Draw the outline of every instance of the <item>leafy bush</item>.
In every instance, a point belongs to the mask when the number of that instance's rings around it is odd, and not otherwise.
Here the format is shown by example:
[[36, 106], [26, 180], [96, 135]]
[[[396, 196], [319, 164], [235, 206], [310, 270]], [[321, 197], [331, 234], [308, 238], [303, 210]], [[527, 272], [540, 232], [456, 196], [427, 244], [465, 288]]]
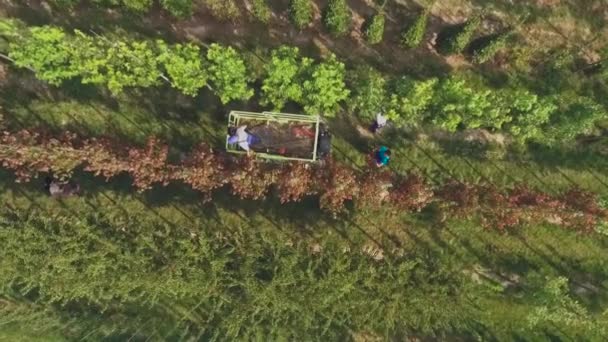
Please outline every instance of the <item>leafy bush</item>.
[[168, 11], [173, 15], [177, 17], [182, 18], [187, 17], [191, 15], [193, 10], [193, 0], [161, 0], [162, 7]]
[[393, 91], [390, 97], [386, 114], [392, 120], [408, 125], [418, 125], [425, 119], [427, 110], [431, 102], [434, 97], [438, 80], [434, 78], [423, 81], [418, 81], [407, 77], [403, 77], [396, 81], [393, 87]]
[[419, 46], [423, 39], [426, 31], [427, 26], [430, 13], [428, 10], [425, 10], [407, 30], [402, 34], [401, 43], [404, 47], [409, 48], [415, 48]]
[[329, 0], [328, 6], [327, 6], [324, 18], [325, 25], [331, 33], [337, 36], [345, 35], [350, 28], [352, 17], [351, 11], [350, 10], [346, 3], [346, 0]]
[[509, 103], [512, 120], [507, 126], [508, 131], [517, 141], [522, 142], [535, 138], [539, 138], [543, 136], [543, 127], [549, 120], [552, 114], [558, 108], [553, 100], [549, 98], [541, 98], [537, 95], [533, 94], [526, 90], [516, 90], [505, 94], [508, 105]]
[[352, 98], [348, 101], [350, 106], [350, 110], [359, 112], [360, 116], [369, 119], [374, 118], [376, 113], [380, 111], [385, 104], [387, 99], [386, 88], [386, 80], [381, 73], [369, 66], [359, 66], [349, 74], [349, 87], [352, 91]]
[[62, 29], [46, 26], [31, 28], [24, 37], [9, 44], [9, 57], [13, 59], [18, 67], [26, 67], [31, 68], [36, 71], [36, 76], [40, 79], [55, 85], [59, 84], [64, 80], [75, 76], [79, 73], [72, 67], [73, 61], [73, 48]]
[[199, 47], [192, 44], [179, 44], [169, 47], [164, 41], [158, 41], [157, 46], [159, 50], [158, 61], [164, 68], [171, 79], [172, 86], [179, 90], [186, 95], [196, 96], [200, 88], [204, 87], [207, 83], [208, 76], [206, 71], [203, 67], [202, 60]]
[[350, 92], [345, 86], [344, 77], [345, 79], [345, 67], [343, 63], [339, 62], [333, 53], [327, 60], [311, 68], [312, 72], [303, 84], [304, 92], [303, 102], [305, 111], [310, 114], [320, 114], [333, 115], [339, 108], [339, 102], [346, 99]]
[[365, 37], [367, 41], [371, 44], [376, 44], [381, 42], [383, 38], [384, 31], [385, 25], [385, 17], [383, 13], [377, 13], [371, 18], [365, 29]]
[[312, 60], [308, 58], [302, 58], [299, 54], [299, 49], [295, 47], [288, 47], [284, 46], [277, 49], [272, 52], [271, 60], [265, 66], [265, 75], [262, 86], [262, 94], [260, 103], [263, 105], [272, 105], [275, 110], [281, 110], [287, 101], [302, 102], [303, 92], [303, 74], [312, 64]]
[[437, 91], [437, 95], [433, 100], [433, 111], [434, 115], [432, 122], [440, 127], [452, 132], [456, 130], [461, 124], [468, 128], [487, 128], [500, 129], [504, 123], [510, 121], [509, 112], [502, 104], [503, 102], [497, 93], [487, 89], [473, 89], [462, 79], [456, 77], [452, 77], [442, 81]]
[[141, 12], [145, 11], [149, 9], [152, 3], [152, 0], [123, 0], [121, 1], [123, 5], [123, 6], [129, 9], [136, 11]]
[[290, 0], [289, 11], [291, 20], [296, 27], [300, 30], [306, 27], [311, 23], [313, 16], [313, 9], [312, 4], [310, 0]]
[[81, 0], [51, 0], [51, 3], [56, 5], [58, 6], [70, 8], [72, 7], [80, 1]]
[[487, 61], [493, 57], [497, 52], [506, 47], [507, 42], [510, 35], [509, 33], [504, 33], [497, 36], [490, 40], [484, 42], [484, 44], [474, 50], [473, 55], [473, 61], [476, 63], [483, 63]]
[[213, 16], [221, 20], [234, 20], [240, 16], [240, 11], [234, 0], [204, 0], [205, 5], [209, 8]]
[[105, 37], [91, 37], [77, 30], [73, 40], [73, 52], [72, 63], [82, 78], [82, 83], [105, 84], [113, 94], [121, 93], [124, 87], [148, 87], [158, 84], [158, 79], [160, 72], [156, 54], [152, 45], [144, 41], [124, 40]]
[[272, 13], [270, 8], [268, 5], [266, 0], [253, 0], [252, 6], [253, 14], [259, 21], [263, 23], [267, 23], [270, 19]]
[[605, 108], [594, 101], [589, 97], [577, 97], [572, 100], [567, 100], [564, 103], [563, 97], [559, 97], [560, 103], [560, 108], [551, 116], [551, 120], [547, 124], [545, 131], [548, 138], [558, 142], [566, 142], [574, 140], [579, 134], [590, 134], [598, 120], [608, 118], [608, 114]]
[[211, 82], [213, 82], [213, 87], [214, 91], [220, 98], [224, 105], [232, 100], [246, 100], [253, 96], [253, 90], [249, 87], [248, 82], [247, 69], [243, 60], [235, 49], [231, 47], [224, 47], [215, 43], [209, 47], [207, 54], [207, 58], [210, 64], [208, 70]]
[[446, 52], [451, 53], [459, 53], [463, 52], [471, 40], [475, 32], [481, 23], [481, 16], [475, 16], [466, 22], [456, 33], [451, 36], [447, 42]]

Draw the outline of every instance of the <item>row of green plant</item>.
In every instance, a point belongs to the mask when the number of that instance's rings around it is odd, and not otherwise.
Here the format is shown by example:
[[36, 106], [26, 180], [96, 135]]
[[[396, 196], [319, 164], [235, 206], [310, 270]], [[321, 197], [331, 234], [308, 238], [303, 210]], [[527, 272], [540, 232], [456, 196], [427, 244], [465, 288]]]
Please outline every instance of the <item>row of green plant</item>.
[[[187, 226], [173, 225], [143, 212], [131, 213], [94, 208], [74, 214], [1, 206], [0, 211], [0, 263], [1, 313], [5, 327], [20, 323], [42, 336], [49, 331], [62, 334], [67, 340], [85, 339], [222, 340], [228, 339], [265, 340], [347, 340], [359, 337], [385, 339], [414, 335], [490, 337], [499, 331], [541, 339], [555, 324], [565, 329], [559, 335], [600, 340], [607, 337], [605, 316], [593, 314], [570, 295], [564, 277], [526, 283], [526, 293], [515, 301], [501, 293], [502, 286], [488, 282], [476, 283], [450, 253], [438, 254], [420, 245], [405, 255], [385, 254], [381, 260], [358, 249], [349, 249], [329, 238], [314, 247], [303, 241], [273, 237], [258, 230], [235, 226], [225, 228], [193, 223]], [[520, 315], [500, 314], [504, 308], [517, 308]], [[511, 317], [506, 324], [499, 319]]]
[[[192, 15], [194, 9], [198, 2], [194, 0], [99, 0], [90, 0], [94, 5], [105, 7], [119, 7], [124, 8], [135, 13], [141, 13], [149, 11], [155, 2], [158, 2], [161, 7], [176, 17], [183, 18]], [[223, 20], [234, 20], [240, 16], [240, 11], [235, 0], [204, 0], [202, 2], [210, 11], [216, 17]], [[85, 1], [80, 0], [52, 0], [52, 4], [61, 8], [74, 8]], [[265, 3], [261, 4], [258, 0], [255, 6], [266, 5]]]
[[[485, 85], [482, 81], [463, 76], [455, 76], [443, 79], [418, 80], [407, 77], [387, 78], [372, 68], [364, 67], [347, 72], [344, 64], [332, 55], [321, 62], [302, 56], [296, 47], [281, 47], [272, 51], [262, 70], [260, 104], [279, 111], [289, 102], [298, 103], [306, 113], [332, 115], [338, 112], [343, 101], [347, 101], [349, 109], [364, 118], [373, 118], [377, 112], [383, 111], [398, 125], [418, 126], [430, 125], [453, 132], [459, 129], [480, 128], [507, 133], [520, 143], [530, 140], [568, 141], [593, 130], [595, 122], [607, 117], [605, 108], [589, 98], [571, 93], [552, 96], [540, 96], [520, 87], [495, 89]], [[208, 83], [224, 104], [232, 100], [247, 100], [253, 96], [252, 77], [240, 51], [213, 43], [201, 57], [200, 47], [190, 43], [169, 45], [161, 41], [153, 43], [106, 36], [87, 35], [77, 30], [72, 36], [57, 28], [45, 26], [4, 32], [11, 41], [9, 55], [17, 65], [35, 70], [37, 77], [52, 84], [59, 84], [64, 80], [77, 77], [84, 83], [105, 84], [114, 94], [126, 87], [148, 87], [157, 85], [164, 79], [185, 94], [194, 96]]]
[[[127, 39], [123, 37], [90, 35], [79, 31], [69, 34], [56, 27], [43, 26], [26, 29], [17, 28], [4, 34], [11, 40], [9, 56], [17, 66], [34, 69], [39, 79], [57, 85], [68, 79], [78, 78], [84, 83], [107, 85], [112, 93], [120, 93], [127, 87], [146, 87], [157, 86], [164, 80], [186, 95], [196, 96], [202, 87], [209, 86], [224, 104], [234, 100], [247, 100], [253, 96], [252, 79], [241, 54], [233, 48], [212, 43], [202, 55], [199, 47], [191, 43], [170, 45], [162, 41], [151, 42]], [[263, 88], [262, 103], [272, 103], [275, 108], [280, 108], [284, 104], [277, 97], [288, 97], [303, 106], [307, 112], [333, 114], [338, 108], [338, 103], [349, 95], [343, 80], [346, 67], [333, 56], [319, 63], [299, 56], [297, 48], [280, 48], [275, 53], [276, 57], [269, 62]], [[298, 82], [298, 93], [282, 95], [280, 86], [288, 82]], [[296, 66], [285, 65], [286, 62], [302, 62]]]
[[553, 196], [521, 186], [505, 191], [492, 186], [451, 181], [432, 187], [421, 177], [415, 174], [400, 176], [373, 166], [365, 172], [359, 172], [351, 167], [330, 159], [320, 164], [290, 163], [277, 165], [262, 162], [250, 157], [239, 158], [222, 154], [204, 145], [197, 146], [174, 162], [169, 153], [169, 146], [154, 138], [149, 139], [145, 147], [129, 147], [124, 144], [104, 139], [83, 140], [68, 132], [58, 139], [24, 130], [16, 133], [4, 132], [0, 139], [0, 161], [2, 166], [15, 172], [19, 180], [28, 180], [42, 172], [50, 172], [61, 178], [69, 177], [75, 169], [82, 169], [108, 179], [125, 173], [132, 177], [134, 186], [140, 190], [150, 189], [154, 185], [166, 185], [171, 182], [182, 182], [207, 195], [224, 186], [229, 186], [233, 194], [249, 199], [264, 199], [272, 188], [276, 189], [281, 202], [300, 201], [307, 196], [318, 196], [320, 208], [336, 215], [346, 212], [347, 202], [354, 202], [357, 208], [371, 208], [390, 207], [396, 210], [414, 212], [433, 207], [447, 214], [479, 217], [486, 227], [502, 230], [527, 224], [555, 220], [559, 225], [582, 231], [594, 231], [604, 220], [608, 212], [602, 208], [594, 194], [574, 188]]
[[[323, 12], [323, 21], [329, 32], [336, 36], [342, 36], [348, 33], [352, 25], [352, 14], [345, 0], [330, 0]], [[442, 51], [448, 53], [462, 53], [471, 41], [476, 29], [481, 25], [481, 16], [477, 15], [463, 24], [445, 38], [438, 48]], [[483, 63], [489, 60], [500, 50], [506, 47], [507, 39], [512, 35], [507, 32], [483, 37], [472, 43], [472, 60], [477, 63]], [[426, 8], [401, 35], [401, 45], [407, 48], [417, 48], [421, 43], [425, 35], [430, 14], [430, 8]], [[309, 26], [313, 19], [313, 3], [309, 0], [291, 0], [289, 6], [289, 15], [293, 24], [300, 30]], [[367, 19], [362, 28], [366, 40], [371, 44], [378, 44], [383, 40], [385, 20], [384, 6], [380, 6], [379, 12]], [[236, 20], [240, 15], [240, 10], [234, 0], [205, 0], [204, 2], [214, 16], [222, 20]], [[139, 13], [148, 10], [152, 5], [153, 0], [92, 0], [96, 4], [102, 6], [121, 6]], [[178, 17], [185, 17], [191, 15], [195, 4], [194, 0], [160, 0], [160, 5], [174, 15]], [[268, 23], [272, 15], [272, 11], [266, 0], [254, 0], [251, 4], [251, 14], [262, 23]], [[62, 7], [73, 7], [82, 0], [54, 0], [55, 4]]]
[[396, 123], [415, 127], [427, 124], [453, 132], [459, 129], [484, 128], [496, 132], [506, 132], [518, 142], [535, 140], [549, 143], [553, 141], [571, 141], [579, 135], [590, 133], [594, 130], [596, 122], [608, 117], [605, 107], [588, 97], [575, 95], [571, 93], [552, 96], [541, 96], [522, 88], [510, 88], [494, 89], [475, 79], [469, 79], [469, 75], [458, 75], [442, 79], [435, 78], [419, 80], [408, 77], [389, 79], [370, 67], [361, 67], [351, 72], [348, 83], [353, 92], [348, 103], [351, 110], [359, 113], [363, 117], [371, 118], [378, 112], [382, 111]]
[[[514, 35], [509, 31], [488, 35], [475, 39], [475, 34], [481, 25], [482, 21], [482, 15], [477, 15], [458, 26], [445, 28], [439, 35], [438, 39], [435, 43], [438, 50], [444, 53], [455, 54], [466, 52], [472, 56], [472, 61], [480, 64], [489, 60], [493, 57], [501, 50], [505, 48], [509, 39]], [[401, 45], [406, 48], [414, 48], [419, 47], [425, 36], [430, 15], [430, 8], [426, 8], [401, 35]], [[372, 42], [372, 37], [380, 35], [376, 32], [374, 35], [368, 34], [368, 41]]]

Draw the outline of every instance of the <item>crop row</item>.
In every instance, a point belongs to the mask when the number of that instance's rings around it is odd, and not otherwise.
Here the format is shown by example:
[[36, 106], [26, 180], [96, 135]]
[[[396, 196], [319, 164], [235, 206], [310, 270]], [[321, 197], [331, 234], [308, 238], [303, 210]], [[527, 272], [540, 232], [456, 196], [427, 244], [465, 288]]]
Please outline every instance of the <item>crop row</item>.
[[533, 190], [523, 185], [504, 191], [486, 184], [469, 184], [453, 180], [432, 188], [421, 176], [412, 173], [404, 176], [371, 166], [364, 173], [330, 159], [318, 164], [293, 163], [277, 164], [261, 162], [253, 157], [237, 157], [213, 150], [205, 145], [197, 146], [188, 153], [171, 158], [169, 146], [152, 137], [144, 147], [131, 147], [105, 139], [81, 139], [73, 134], [65, 134], [59, 138], [24, 130], [15, 133], [5, 132], [0, 138], [0, 162], [3, 167], [13, 171], [19, 180], [28, 180], [41, 172], [53, 173], [58, 177], [69, 177], [73, 171], [80, 168], [107, 179], [125, 173], [131, 177], [136, 188], [142, 191], [156, 185], [166, 185], [171, 182], [181, 182], [207, 195], [208, 200], [213, 190], [228, 186], [233, 194], [242, 198], [263, 199], [273, 190], [282, 202], [299, 201], [306, 196], [317, 196], [322, 209], [337, 215], [346, 211], [347, 203], [352, 202], [357, 208], [376, 209], [381, 207], [395, 212], [416, 212], [426, 209], [440, 212], [441, 216], [450, 215], [480, 217], [485, 226], [501, 230], [533, 222], [549, 222], [583, 231], [592, 231], [603, 220], [607, 213], [600, 205], [593, 194], [574, 188], [555, 196]]

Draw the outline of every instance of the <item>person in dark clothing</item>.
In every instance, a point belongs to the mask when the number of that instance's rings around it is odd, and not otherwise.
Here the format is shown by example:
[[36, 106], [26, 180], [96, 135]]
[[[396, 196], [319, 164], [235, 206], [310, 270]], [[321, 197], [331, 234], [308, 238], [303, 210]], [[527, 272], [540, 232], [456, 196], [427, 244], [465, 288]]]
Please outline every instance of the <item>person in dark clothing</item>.
[[374, 154], [375, 159], [376, 163], [376, 166], [380, 167], [388, 165], [389, 161], [390, 161], [391, 151], [385, 146], [381, 146]]
[[330, 154], [331, 150], [331, 136], [328, 130], [322, 129], [319, 134], [318, 141], [317, 153], [319, 158], [324, 158], [328, 156]]
[[48, 176], [45, 179], [45, 189], [52, 197], [59, 198], [72, 196], [80, 194], [80, 186], [72, 181], [63, 182], [53, 178], [54, 177]]

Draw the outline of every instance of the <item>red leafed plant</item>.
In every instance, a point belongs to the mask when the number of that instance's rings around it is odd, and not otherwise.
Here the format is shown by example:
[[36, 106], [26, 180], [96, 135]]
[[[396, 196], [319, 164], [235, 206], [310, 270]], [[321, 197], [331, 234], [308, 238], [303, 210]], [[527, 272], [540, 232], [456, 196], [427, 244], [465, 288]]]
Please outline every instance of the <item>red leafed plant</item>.
[[224, 160], [219, 156], [206, 144], [202, 144], [197, 146], [182, 160], [181, 165], [173, 170], [172, 179], [178, 179], [189, 185], [194, 189], [204, 193], [208, 193], [214, 189], [222, 186], [227, 181], [226, 177], [226, 173], [224, 165]]
[[264, 198], [269, 188], [273, 183], [277, 172], [267, 164], [256, 160], [254, 156], [245, 156], [229, 163], [230, 167], [230, 182], [232, 189], [232, 193], [241, 197], [241, 198], [258, 199]]
[[560, 196], [561, 201], [568, 207], [582, 212], [600, 216], [605, 217], [607, 212], [599, 206], [597, 195], [579, 188], [572, 188], [567, 191]]
[[398, 180], [396, 185], [393, 188], [390, 195], [392, 203], [397, 207], [403, 209], [415, 211], [419, 211], [430, 203], [433, 199], [434, 195], [433, 191], [420, 175], [413, 173], [409, 173]]
[[134, 185], [140, 190], [145, 190], [150, 188], [155, 183], [159, 183], [164, 185], [168, 184], [172, 166], [167, 164], [168, 146], [152, 136], [147, 142], [145, 148], [131, 148], [128, 152], [128, 170], [134, 181]]
[[483, 225], [487, 228], [493, 228], [502, 231], [519, 226], [520, 226], [525, 218], [523, 211], [519, 208], [514, 206], [509, 200], [508, 196], [500, 192], [495, 186], [484, 186], [479, 188], [479, 195], [480, 213]]
[[314, 192], [313, 187], [314, 174], [313, 169], [310, 164], [295, 162], [284, 165], [277, 175], [277, 187], [281, 203], [284, 203], [292, 201], [299, 201], [301, 198]]
[[478, 190], [475, 186], [454, 180], [450, 180], [439, 188], [437, 192], [438, 197], [448, 203], [450, 209], [456, 214], [466, 216], [471, 214], [474, 209], [478, 206]]
[[353, 170], [341, 164], [336, 162], [332, 159], [327, 159], [324, 166], [318, 169], [317, 174], [320, 198], [320, 208], [326, 210], [335, 215], [344, 211], [345, 201], [353, 199], [358, 193], [358, 184]]
[[374, 166], [358, 178], [359, 190], [356, 200], [357, 207], [366, 208], [379, 208], [384, 203], [390, 199], [390, 188], [392, 187], [393, 179], [393, 174], [388, 171], [380, 169]]
[[512, 205], [521, 207], [530, 206], [560, 207], [560, 202], [548, 194], [532, 190], [527, 185], [519, 184], [512, 189], [509, 193], [509, 201]]
[[74, 136], [68, 133], [57, 139], [47, 137], [38, 133], [33, 133], [26, 130], [23, 130], [13, 134], [4, 132], [0, 138], [0, 159], [3, 167], [13, 170], [17, 177], [17, 181], [28, 181], [31, 177], [35, 177], [40, 172], [53, 172], [56, 176], [61, 178], [69, 176], [74, 169], [82, 163], [83, 159], [82, 153], [73, 147], [72, 142]]
[[113, 144], [108, 139], [92, 139], [84, 143], [83, 150], [86, 163], [85, 171], [93, 172], [97, 176], [102, 176], [108, 179], [128, 170], [129, 166], [126, 157], [126, 152], [124, 149]]

